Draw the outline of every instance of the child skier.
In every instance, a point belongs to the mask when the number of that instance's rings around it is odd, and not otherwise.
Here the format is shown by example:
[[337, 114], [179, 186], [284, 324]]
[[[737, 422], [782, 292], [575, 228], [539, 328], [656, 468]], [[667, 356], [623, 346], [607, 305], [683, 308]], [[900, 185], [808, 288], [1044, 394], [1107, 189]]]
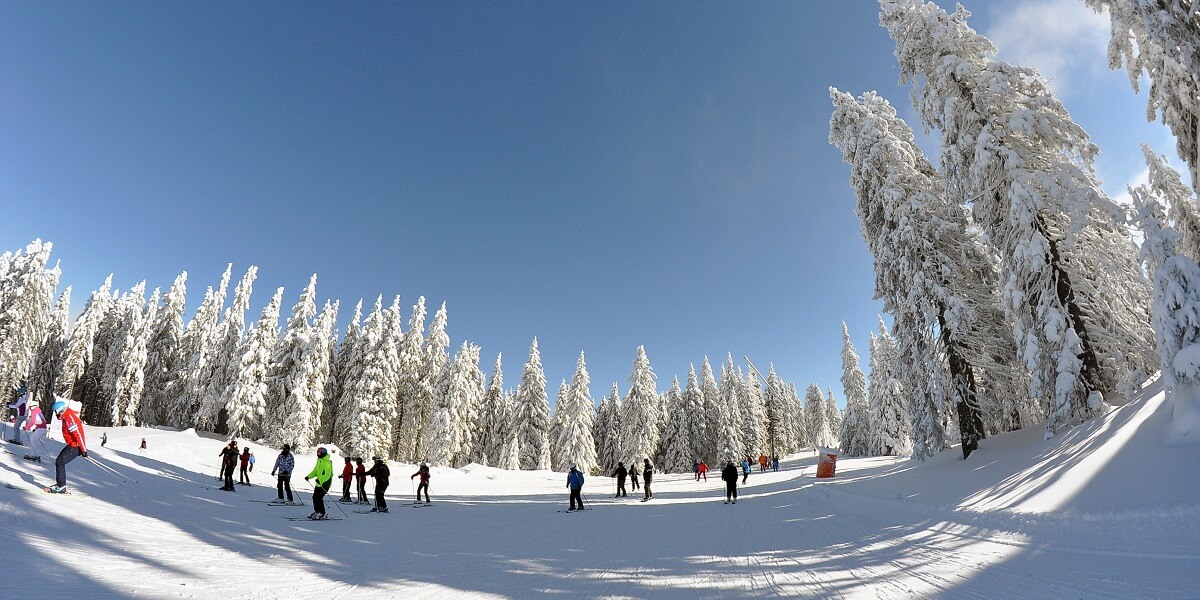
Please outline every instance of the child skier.
[[282, 448], [275, 462], [271, 475], [274, 476], [278, 473], [277, 492], [278, 497], [276, 502], [281, 504], [284, 500], [284, 493], [286, 489], [287, 504], [291, 504], [294, 502], [290, 482], [290, 478], [294, 465], [294, 458], [290, 452], [290, 446], [285, 444]]
[[239, 458], [240, 459], [239, 484], [246, 485], [250, 485], [248, 473], [250, 454], [250, 448], [246, 446]]
[[52, 406], [52, 410], [62, 423], [62, 434], [66, 445], [60, 452], [55, 460], [56, 472], [56, 484], [46, 489], [53, 493], [66, 493], [66, 465], [77, 457], [81, 456], [87, 459], [87, 453], [83, 423], [76, 412], [68, 407], [67, 401], [58, 398]]
[[314, 520], [319, 520], [328, 518], [325, 510], [324, 497], [331, 486], [333, 469], [331, 460], [325, 448], [319, 446], [316, 452], [317, 461], [313, 469], [305, 478], [306, 482], [315, 478], [313, 500], [314, 511], [308, 518]]
[[724, 503], [729, 504], [731, 501], [736, 504], [737, 496], [737, 483], [738, 477], [737, 468], [732, 461], [728, 461], [726, 466], [722, 469], [721, 476], [726, 485], [726, 498]]
[[42, 411], [38, 405], [34, 404], [28, 415], [24, 429], [29, 432], [29, 446], [30, 452], [23, 457], [27, 459], [41, 462], [42, 458], [41, 453], [43, 448], [42, 441], [45, 437], [47, 433], [47, 423]]
[[13, 403], [8, 405], [8, 408], [16, 411], [16, 415], [14, 423], [13, 438], [8, 440], [10, 443], [14, 443], [20, 445], [22, 444], [20, 432], [27, 417], [28, 405], [28, 396], [23, 385], [18, 390], [18, 397]]
[[338, 476], [342, 481], [342, 496], [338, 501], [346, 503], [351, 502], [350, 490], [353, 477], [354, 469], [352, 463], [352, 458], [349, 456], [344, 456], [344, 465], [342, 473]]
[[[579, 471], [573, 462], [570, 466], [569, 473], [567, 477], [567, 486], [570, 491], [570, 498], [568, 511], [583, 510], [584, 506], [581, 496], [581, 489], [585, 479], [583, 474]], [[578, 510], [576, 507], [578, 501]]]
[[[365, 475], [374, 477], [376, 482], [375, 487], [375, 493], [376, 505], [370, 512], [388, 512], [385, 496], [385, 492], [389, 484], [390, 470], [383, 459], [376, 455], [373, 459], [374, 463], [372, 467]], [[365, 495], [365, 482], [362, 489]]]
[[431, 504], [428, 491], [430, 475], [429, 466], [425, 463], [421, 463], [418, 472], [413, 474], [410, 479], [420, 476], [420, 482], [416, 490], [416, 503], [420, 503], [421, 499], [422, 490], [424, 490], [425, 500], [426, 505]]
[[742, 483], [744, 486], [751, 472], [750, 464], [748, 459], [743, 460], [741, 465], [743, 474]]
[[365, 488], [366, 482], [366, 470], [364, 466], [363, 459], [360, 457], [355, 457], [356, 467], [355, 474], [357, 486], [357, 499], [356, 504], [368, 504]]

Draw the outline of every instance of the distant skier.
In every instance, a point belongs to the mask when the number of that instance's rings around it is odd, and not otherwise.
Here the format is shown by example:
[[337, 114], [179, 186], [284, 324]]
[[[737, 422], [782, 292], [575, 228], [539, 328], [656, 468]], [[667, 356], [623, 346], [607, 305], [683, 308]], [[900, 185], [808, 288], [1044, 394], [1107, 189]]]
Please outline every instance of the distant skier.
[[430, 504], [428, 487], [429, 488], [430, 471], [429, 466], [425, 463], [421, 463], [418, 472], [413, 474], [410, 479], [420, 476], [420, 482], [416, 489], [416, 503], [420, 503], [422, 492], [424, 489], [425, 503]]
[[643, 477], [644, 491], [645, 495], [643, 501], [649, 501], [652, 497], [651, 485], [653, 474], [653, 468], [648, 457], [644, 461]]
[[105, 447], [107, 442], [107, 434], [105, 431], [103, 434], [102, 432], [101, 445], [103, 447]]
[[768, 463], [768, 457], [764, 454], [760, 454], [759, 459], [760, 468], [760, 472], [766, 472]]
[[743, 474], [742, 482], [743, 486], [746, 483], [751, 472], [751, 468], [749, 459], [743, 460], [741, 465]]
[[233, 473], [238, 459], [237, 440], [231, 440], [223, 449], [219, 454], [222, 464], [222, 473], [224, 485], [219, 489], [223, 491], [235, 491], [233, 479]]
[[42, 442], [47, 433], [47, 422], [40, 407], [35, 403], [30, 411], [24, 428], [29, 434], [29, 452], [23, 458], [40, 462], [42, 459], [41, 453], [44, 448]]
[[148, 449], [147, 442], [145, 438], [141, 438], [139, 449], [141, 453], [145, 453]]
[[612, 476], [616, 477], [617, 490], [616, 497], [622, 497], [627, 496], [625, 485], [625, 481], [628, 474], [628, 471], [622, 462], [618, 462], [618, 466], [613, 473]]
[[371, 469], [366, 472], [366, 475], [375, 478], [375, 495], [376, 505], [370, 512], [388, 512], [388, 508], [386, 503], [385, 492], [389, 484], [390, 470], [383, 458], [374, 455], [373, 459], [374, 463]]
[[702, 477], [705, 482], [707, 481], [707, 472], [709, 471], [709, 467], [706, 462], [701, 460], [698, 468], [699, 476]]
[[314, 509], [313, 513], [309, 515], [309, 519], [318, 520], [327, 518], [324, 501], [324, 497], [332, 485], [333, 471], [332, 462], [324, 446], [316, 450], [317, 460], [313, 469], [305, 478], [306, 482], [312, 479], [316, 480], [313, 485], [314, 491], [312, 500]]
[[342, 481], [342, 496], [339, 501], [342, 502], [351, 502], [350, 492], [354, 473], [354, 469], [351, 456], [344, 456], [344, 465], [342, 473], [338, 476]]
[[726, 498], [724, 503], [729, 504], [731, 501], [736, 504], [737, 495], [738, 475], [737, 468], [732, 461], [728, 461], [725, 467], [722, 469], [721, 476], [726, 485]]
[[633, 491], [637, 491], [639, 488], [639, 477], [636, 462], [632, 462], [628, 471], [630, 479], [630, 489]]
[[581, 489], [584, 483], [584, 477], [583, 473], [579, 471], [574, 463], [572, 463], [567, 477], [567, 486], [570, 491], [570, 498], [568, 511], [583, 510], [584, 506], [581, 496]]
[[245, 447], [239, 458], [240, 463], [239, 480], [239, 484], [250, 486], [249, 475], [250, 447]]
[[13, 438], [8, 440], [11, 443], [22, 445], [21, 436], [20, 432], [27, 417], [28, 405], [28, 395], [24, 386], [21, 386], [18, 390], [18, 396], [14, 402], [8, 405], [8, 408], [14, 410], [16, 413], [13, 432]]
[[357, 499], [356, 504], [367, 504], [368, 502], [365, 489], [366, 485], [366, 471], [362, 457], [355, 457], [356, 466], [355, 473], [357, 488]]
[[284, 499], [284, 494], [286, 489], [287, 504], [294, 503], [292, 491], [290, 484], [290, 479], [294, 465], [294, 458], [290, 451], [290, 446], [285, 444], [282, 448], [275, 462], [271, 475], [275, 477], [278, 472], [277, 493], [278, 497], [277, 502], [282, 503]]
[[76, 412], [68, 407], [68, 402], [59, 398], [52, 406], [52, 411], [62, 423], [62, 434], [66, 445], [57, 456], [55, 463], [56, 469], [56, 484], [46, 489], [53, 493], [67, 493], [66, 476], [66, 465], [77, 457], [87, 458], [87, 453], [83, 423]]
[[700, 481], [699, 461], [694, 459], [693, 464], [693, 468], [695, 481]]
[[[249, 469], [248, 467], [249, 472], [253, 472], [254, 465], [256, 460], [253, 452], [251, 452], [249, 458]], [[143, 451], [145, 449], [143, 444]], [[144, 443], [144, 437], [143, 440]]]
[[772, 470], [777, 473], [779, 469], [779, 457], [776, 453], [772, 458], [771, 465], [772, 463]]

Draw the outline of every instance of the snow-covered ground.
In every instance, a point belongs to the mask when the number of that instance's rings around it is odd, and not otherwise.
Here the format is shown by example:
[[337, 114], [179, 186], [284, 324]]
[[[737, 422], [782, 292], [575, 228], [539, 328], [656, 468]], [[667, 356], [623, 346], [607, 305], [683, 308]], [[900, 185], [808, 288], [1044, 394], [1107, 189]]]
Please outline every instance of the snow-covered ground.
[[[52, 463], [37, 464], [0, 452], [0, 512], [9, 571], [0, 589], [3, 598], [321, 598], [325, 600], [414, 597], [712, 598], [729, 597], [1200, 598], [1200, 482], [1196, 447], [1164, 445], [1170, 408], [1153, 388], [1142, 399], [1046, 442], [1040, 426], [987, 440], [968, 462], [954, 449], [923, 463], [891, 459], [841, 459], [834, 480], [816, 480], [813, 452], [789, 456], [778, 473], [752, 474], [737, 505], [725, 505], [717, 477], [697, 484], [690, 475], [659, 475], [652, 502], [612, 498], [613, 479], [591, 476], [583, 490], [592, 510], [567, 514], [564, 473], [511, 472], [475, 466], [459, 470], [435, 468], [431, 485], [434, 507], [411, 509], [410, 465], [392, 464], [391, 514], [354, 514], [360, 506], [331, 504], [329, 512], [342, 521], [292, 522], [282, 517], [308, 515], [310, 507], [275, 507], [251, 500], [271, 500], [273, 450], [250, 443], [258, 460], [251, 486], [229, 493], [215, 489], [220, 439], [202, 434], [134, 428], [88, 428], [93, 456], [138, 480], [128, 484], [79, 458], [68, 467], [76, 495], [61, 497], [39, 491], [54, 478]], [[299, 457], [294, 484], [308, 492], [302, 478], [315, 461], [311, 453]], [[148, 440], [148, 452], [137, 450], [142, 436]], [[108, 446], [98, 448], [103, 431], [108, 431]]]

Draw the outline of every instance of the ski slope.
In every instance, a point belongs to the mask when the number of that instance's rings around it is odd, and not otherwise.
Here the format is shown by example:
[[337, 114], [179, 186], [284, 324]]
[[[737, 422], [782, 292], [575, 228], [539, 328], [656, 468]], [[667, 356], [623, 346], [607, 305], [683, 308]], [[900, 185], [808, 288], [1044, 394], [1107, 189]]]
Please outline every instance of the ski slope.
[[[330, 504], [329, 513], [342, 521], [290, 522], [284, 516], [307, 516], [312, 507], [275, 507], [256, 501], [273, 499], [273, 450], [250, 443], [258, 460], [251, 487], [239, 486], [234, 494], [216, 490], [217, 456], [223, 441], [203, 434], [134, 428], [88, 428], [92, 455], [137, 480], [129, 484], [80, 459], [69, 465], [69, 482], [79, 493], [64, 498], [39, 491], [53, 480], [53, 463], [37, 464], [0, 452], [0, 527], [6, 534], [10, 572], [0, 590], [4, 598], [218, 598], [222, 599], [525, 598], [740, 598], [744, 597], [897, 598], [1200, 598], [1200, 486], [1196, 447], [1163, 444], [1170, 408], [1155, 388], [1144, 398], [1045, 442], [1039, 426], [989, 439], [968, 462], [954, 449], [923, 463], [887, 458], [839, 460], [837, 478], [817, 481], [813, 452], [786, 457], [779, 473], [752, 474], [736, 505], [725, 505], [718, 477], [698, 483], [689, 475], [657, 475], [652, 502], [612, 498], [613, 479], [591, 476], [583, 490], [592, 510], [566, 514], [565, 473], [503, 471], [475, 465], [462, 469], [434, 468], [431, 483], [433, 507], [411, 509], [410, 465], [392, 463], [391, 514], [355, 514], [359, 506]], [[312, 452], [298, 457], [293, 484], [309, 502], [303, 478], [315, 460]], [[108, 448], [98, 448], [102, 431], [108, 431]], [[142, 436], [149, 442], [146, 454], [137, 450]]]

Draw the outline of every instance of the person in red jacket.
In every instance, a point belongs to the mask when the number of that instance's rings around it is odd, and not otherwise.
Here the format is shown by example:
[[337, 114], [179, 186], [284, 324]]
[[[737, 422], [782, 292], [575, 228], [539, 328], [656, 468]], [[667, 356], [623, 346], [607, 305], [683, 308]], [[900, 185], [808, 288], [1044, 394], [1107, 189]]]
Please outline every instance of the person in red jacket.
[[63, 437], [66, 445], [58, 455], [55, 462], [56, 470], [56, 484], [46, 489], [53, 493], [66, 493], [66, 465], [78, 456], [88, 457], [83, 424], [76, 412], [69, 408], [67, 401], [58, 398], [51, 408], [61, 422]]
[[350, 494], [351, 487], [354, 475], [354, 468], [352, 462], [352, 457], [345, 455], [343, 471], [339, 476], [342, 480], [342, 496], [338, 502], [348, 503], [352, 501]]

